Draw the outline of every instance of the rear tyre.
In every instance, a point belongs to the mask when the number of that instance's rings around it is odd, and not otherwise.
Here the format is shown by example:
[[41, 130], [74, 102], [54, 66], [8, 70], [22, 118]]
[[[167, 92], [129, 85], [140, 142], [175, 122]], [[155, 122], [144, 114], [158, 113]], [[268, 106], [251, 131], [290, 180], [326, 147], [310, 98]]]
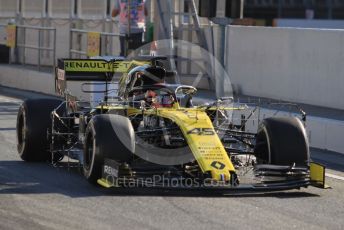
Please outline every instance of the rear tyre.
[[49, 151], [49, 141], [47, 137], [47, 132], [51, 125], [51, 112], [60, 105], [63, 101], [56, 99], [30, 99], [23, 102], [19, 109], [17, 117], [16, 134], [17, 132], [17, 149], [20, 157], [25, 161], [45, 161], [51, 159], [51, 154]]
[[309, 145], [305, 129], [301, 121], [297, 118], [274, 117], [272, 118], [268, 118], [263, 120], [258, 129], [256, 141], [255, 153], [258, 163], [290, 166], [294, 165], [300, 167], [304, 167], [309, 165]]
[[130, 120], [127, 118], [119, 115], [111, 114], [103, 114], [93, 117], [86, 128], [84, 149], [83, 166], [84, 176], [89, 182], [94, 183], [102, 176], [102, 167], [104, 163], [104, 159], [106, 158], [114, 160], [119, 163], [129, 162], [132, 160], [135, 149], [135, 139], [134, 132]]

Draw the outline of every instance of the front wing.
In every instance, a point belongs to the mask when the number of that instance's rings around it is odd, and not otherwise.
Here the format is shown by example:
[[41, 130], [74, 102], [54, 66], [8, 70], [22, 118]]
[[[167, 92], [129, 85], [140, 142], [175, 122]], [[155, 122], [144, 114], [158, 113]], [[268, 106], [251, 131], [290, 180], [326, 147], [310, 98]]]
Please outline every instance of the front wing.
[[118, 187], [131, 188], [143, 187], [148, 188], [187, 190], [197, 190], [227, 192], [247, 192], [251, 191], [256, 192], [279, 191], [286, 190], [299, 189], [303, 187], [314, 186], [320, 188], [329, 188], [325, 183], [325, 166], [312, 162], [310, 165], [309, 169], [303, 168], [297, 168], [285, 166], [269, 165], [260, 165], [255, 168], [255, 175], [259, 182], [250, 184], [230, 183], [219, 182], [213, 180], [205, 181], [201, 183], [191, 184], [187, 182], [189, 178], [168, 177], [158, 181], [154, 181], [154, 175], [140, 176], [139, 172], [136, 176], [131, 177], [121, 176], [119, 173], [118, 165], [112, 160], [106, 160], [103, 167], [102, 178], [98, 179], [98, 184], [106, 188], [114, 188]]

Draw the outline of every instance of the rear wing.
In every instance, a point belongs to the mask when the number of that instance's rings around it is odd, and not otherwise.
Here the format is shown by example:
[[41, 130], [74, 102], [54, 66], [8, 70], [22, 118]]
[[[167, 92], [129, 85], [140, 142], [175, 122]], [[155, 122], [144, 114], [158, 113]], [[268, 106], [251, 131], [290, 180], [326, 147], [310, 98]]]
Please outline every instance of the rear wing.
[[108, 60], [100, 59], [59, 59], [58, 64], [55, 70], [55, 89], [56, 93], [62, 96], [64, 95], [67, 85], [67, 81], [97, 81], [106, 82], [110, 81], [114, 75], [118, 73], [122, 74], [127, 73], [134, 67], [148, 64], [155, 65], [158, 60], [164, 60], [164, 57], [149, 57], [144, 58], [140, 58], [133, 60], [126, 60], [121, 58], [117, 59]]

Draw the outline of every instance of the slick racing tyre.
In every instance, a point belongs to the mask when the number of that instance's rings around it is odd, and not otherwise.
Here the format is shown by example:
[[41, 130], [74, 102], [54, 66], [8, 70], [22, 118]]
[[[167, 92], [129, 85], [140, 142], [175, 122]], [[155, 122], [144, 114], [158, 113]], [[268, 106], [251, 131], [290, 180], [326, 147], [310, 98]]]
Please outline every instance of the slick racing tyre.
[[302, 123], [298, 118], [292, 117], [271, 117], [263, 120], [258, 129], [256, 141], [255, 153], [258, 163], [291, 166], [295, 164], [295, 166], [300, 167], [308, 166], [310, 157], [309, 154], [309, 145], [305, 129]]
[[17, 135], [17, 149], [20, 157], [25, 161], [46, 161], [51, 159], [51, 154], [49, 151], [49, 141], [47, 136], [48, 130], [52, 126], [51, 117], [51, 112], [60, 105], [62, 101], [58, 99], [29, 99], [24, 101], [20, 107], [18, 112], [17, 119], [16, 131]]
[[86, 128], [84, 149], [83, 166], [84, 176], [89, 182], [94, 183], [101, 177], [102, 167], [104, 163], [104, 159], [107, 158], [114, 160], [119, 163], [129, 162], [132, 160], [135, 149], [135, 135], [130, 120], [123, 116], [112, 114], [103, 114], [93, 117]]

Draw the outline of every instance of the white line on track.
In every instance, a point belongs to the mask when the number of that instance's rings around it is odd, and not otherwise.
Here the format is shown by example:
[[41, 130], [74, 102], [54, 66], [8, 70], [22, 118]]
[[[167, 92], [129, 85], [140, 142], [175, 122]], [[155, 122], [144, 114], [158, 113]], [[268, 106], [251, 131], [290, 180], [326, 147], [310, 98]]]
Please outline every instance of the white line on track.
[[344, 181], [344, 177], [332, 174], [328, 173], [324, 174], [328, 177], [340, 180]]

